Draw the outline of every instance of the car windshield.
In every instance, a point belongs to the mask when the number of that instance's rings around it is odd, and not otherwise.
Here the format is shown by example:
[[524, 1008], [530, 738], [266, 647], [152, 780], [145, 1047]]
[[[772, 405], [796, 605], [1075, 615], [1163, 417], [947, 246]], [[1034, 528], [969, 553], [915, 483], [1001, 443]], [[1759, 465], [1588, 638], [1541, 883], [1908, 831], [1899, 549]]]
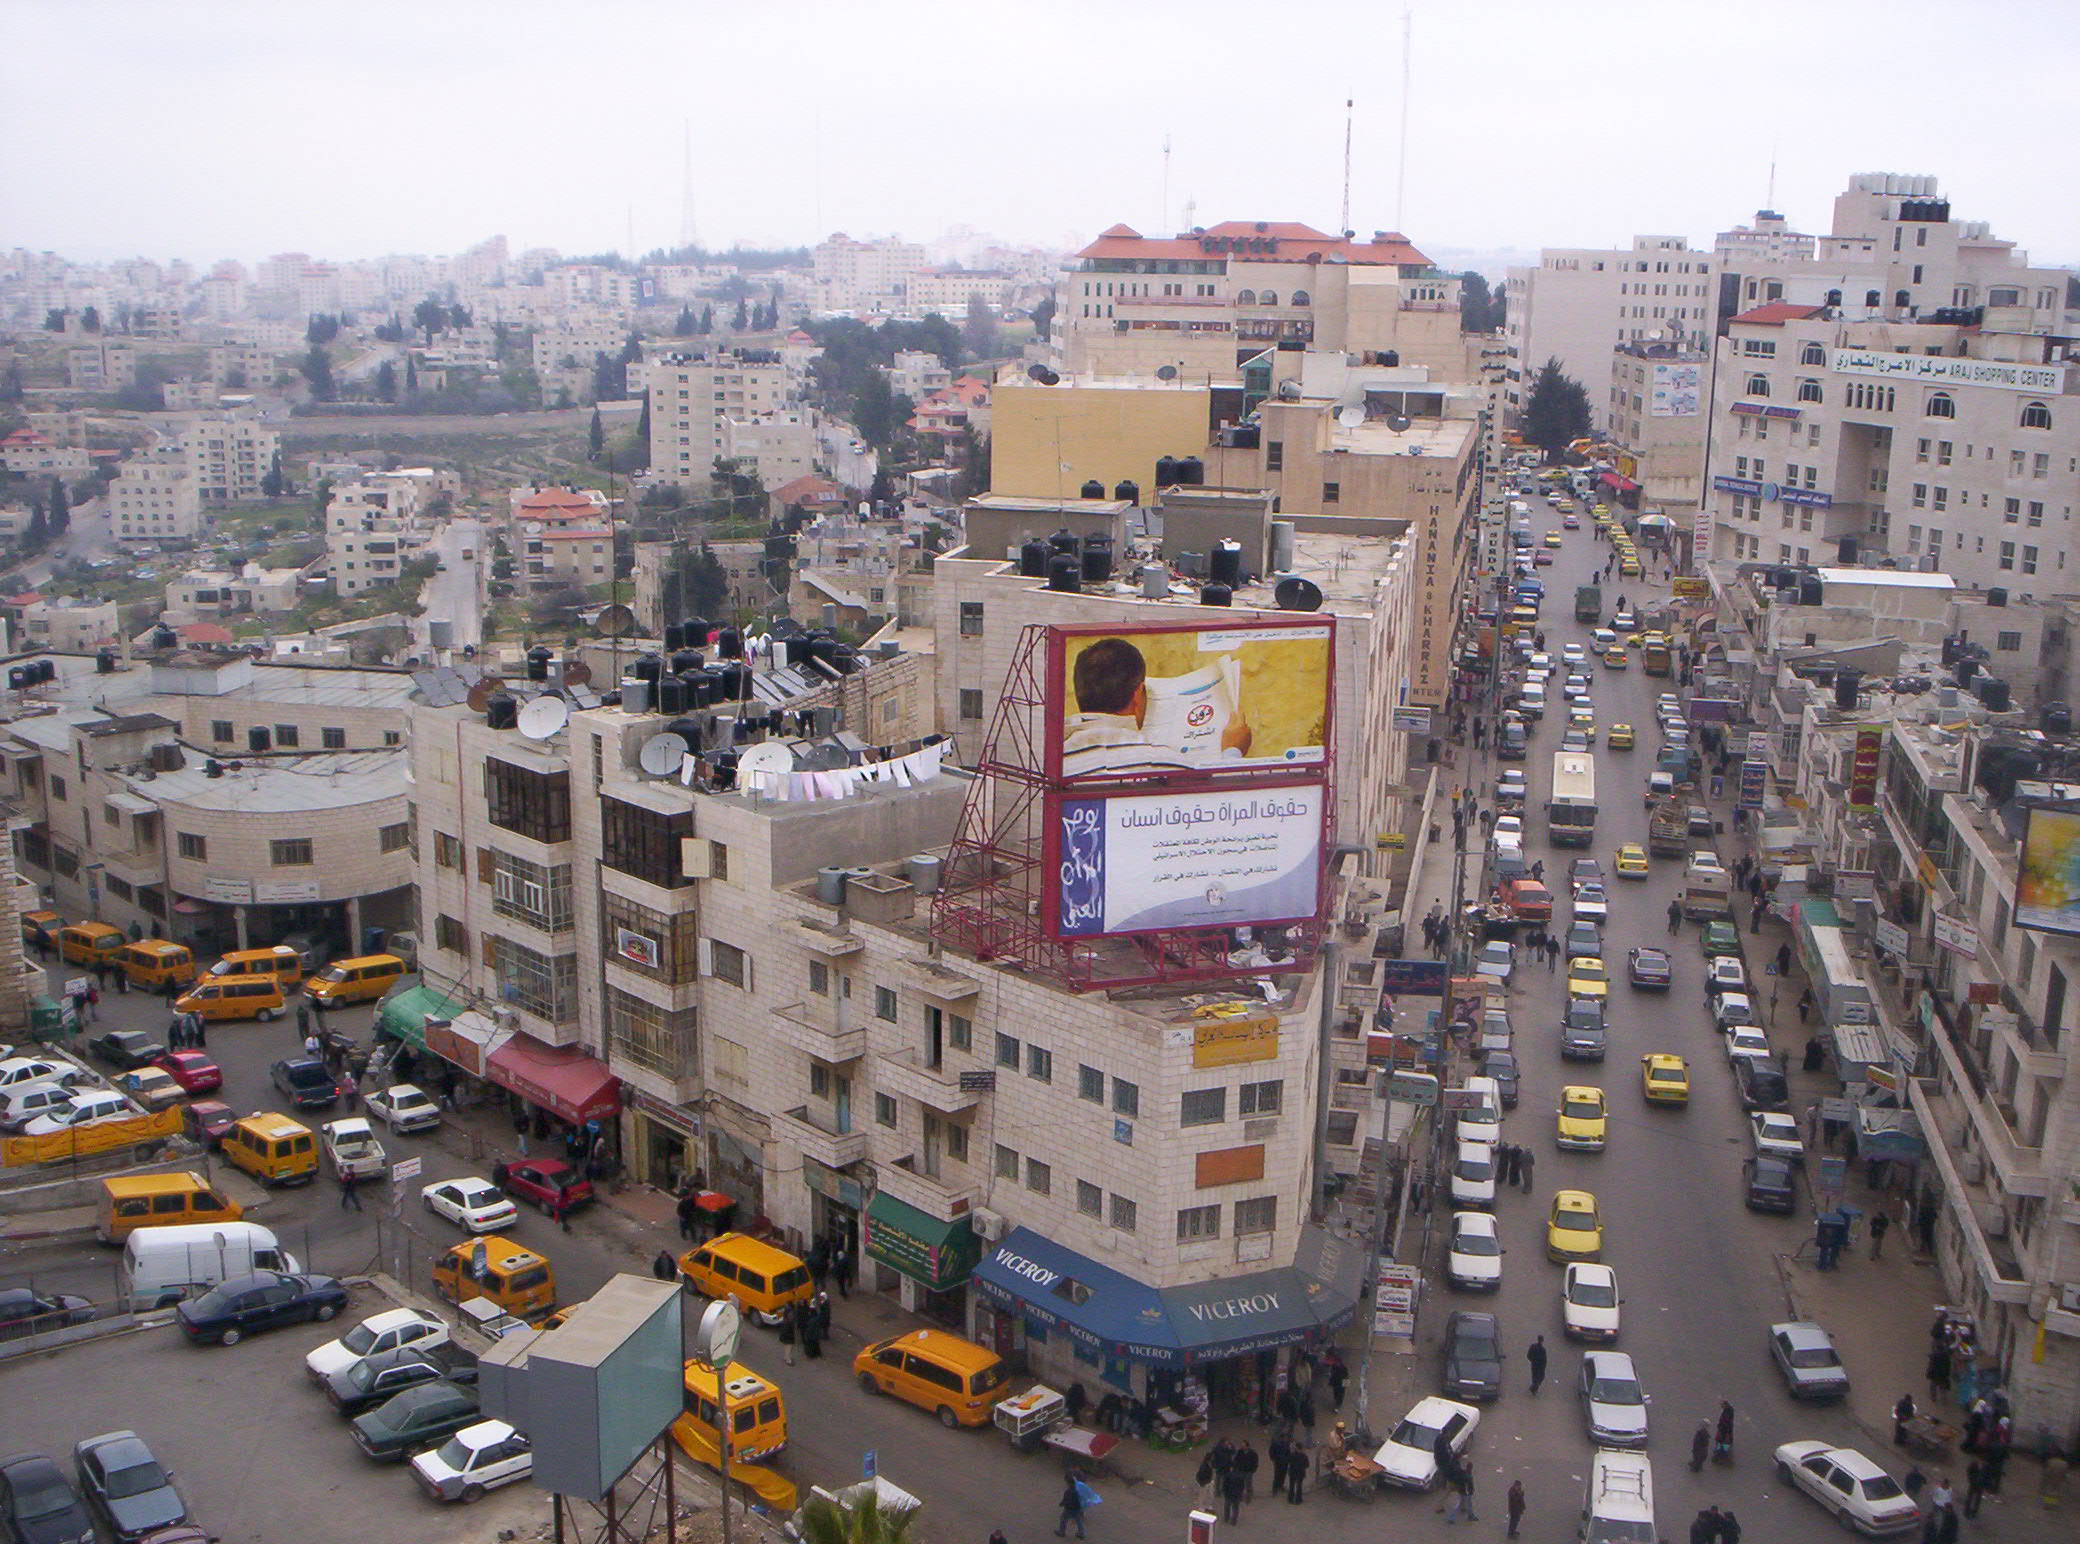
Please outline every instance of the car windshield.
[[1454, 1174], [1460, 1178], [1472, 1181], [1487, 1181], [1493, 1177], [1493, 1165], [1485, 1158], [1469, 1157], [1460, 1159], [1455, 1165]]
[[1473, 1360], [1499, 1360], [1496, 1335], [1491, 1326], [1478, 1324], [1472, 1325], [1462, 1324], [1456, 1333], [1455, 1348], [1461, 1356]]
[[1471, 1256], [1490, 1257], [1499, 1256], [1501, 1249], [1498, 1237], [1481, 1233], [1464, 1233], [1459, 1236], [1454, 1247], [1456, 1252]]
[[437, 1450], [436, 1457], [438, 1461], [457, 1473], [467, 1472], [475, 1451], [459, 1437], [452, 1437]]
[[235, 1299], [222, 1287], [217, 1287], [206, 1292], [194, 1301], [193, 1310], [197, 1315], [208, 1316], [223, 1313], [229, 1309]]
[[1874, 1502], [1894, 1500], [1905, 1494], [1901, 1486], [1888, 1475], [1880, 1474], [1866, 1478], [1860, 1482], [1860, 1490], [1866, 1500]]
[[1578, 1279], [1571, 1289], [1570, 1300], [1581, 1307], [1605, 1308], [1618, 1306], [1615, 1286], [1605, 1283]]
[[375, 1382], [376, 1370], [371, 1362], [364, 1360], [351, 1367], [349, 1374], [349, 1381], [352, 1387], [358, 1391], [365, 1391]]
[[1571, 1099], [1566, 1102], [1563, 1112], [1568, 1118], [1581, 1119], [1591, 1119], [1599, 1117], [1603, 1112], [1600, 1102], [1583, 1099]]
[[1593, 1518], [1587, 1525], [1583, 1537], [1587, 1544], [1659, 1544], [1654, 1523], [1645, 1521]]
[[148, 1456], [125, 1467], [112, 1469], [106, 1474], [106, 1493], [112, 1500], [137, 1496], [166, 1486], [166, 1478], [158, 1464]]
[[367, 1323], [357, 1326], [341, 1338], [342, 1347], [358, 1356], [366, 1354], [375, 1345], [377, 1334]]
[[1581, 1212], [1566, 1211], [1555, 1215], [1554, 1225], [1562, 1230], [1579, 1231], [1594, 1231], [1596, 1224], [1593, 1215]]
[[17, 1512], [23, 1520], [41, 1519], [63, 1512], [76, 1503], [76, 1496], [59, 1470], [39, 1466], [24, 1473], [19, 1471], [9, 1476]]
[[1789, 1356], [1790, 1366], [1805, 1369], [1817, 1369], [1838, 1367], [1841, 1363], [1832, 1348], [1825, 1346], [1805, 1346], [1792, 1348]]
[[1578, 1001], [1570, 1005], [1567, 1016], [1566, 1024], [1569, 1029], [1584, 1030], [1601, 1028], [1603, 1020], [1602, 1012], [1592, 1003]]
[[1594, 1402], [1618, 1405], [1639, 1405], [1643, 1403], [1642, 1395], [1638, 1384], [1630, 1379], [1599, 1377], [1592, 1380], [1589, 1396]]
[[1417, 1449], [1427, 1455], [1431, 1453], [1439, 1432], [1411, 1419], [1404, 1418], [1394, 1429], [1389, 1439], [1391, 1444]]

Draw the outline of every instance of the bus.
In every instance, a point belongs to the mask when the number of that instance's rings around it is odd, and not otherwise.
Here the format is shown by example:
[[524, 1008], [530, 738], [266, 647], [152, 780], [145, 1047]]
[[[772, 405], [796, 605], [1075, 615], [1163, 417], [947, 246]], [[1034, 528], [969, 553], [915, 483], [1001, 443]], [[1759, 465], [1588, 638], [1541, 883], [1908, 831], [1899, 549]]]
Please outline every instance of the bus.
[[1581, 751], [1561, 751], [1554, 755], [1551, 794], [1547, 807], [1550, 842], [1555, 846], [1587, 847], [1591, 845], [1597, 812], [1593, 753]]
[[1659, 631], [1646, 633], [1641, 639], [1642, 667], [1646, 674], [1665, 677], [1671, 674], [1671, 646], [1667, 636]]

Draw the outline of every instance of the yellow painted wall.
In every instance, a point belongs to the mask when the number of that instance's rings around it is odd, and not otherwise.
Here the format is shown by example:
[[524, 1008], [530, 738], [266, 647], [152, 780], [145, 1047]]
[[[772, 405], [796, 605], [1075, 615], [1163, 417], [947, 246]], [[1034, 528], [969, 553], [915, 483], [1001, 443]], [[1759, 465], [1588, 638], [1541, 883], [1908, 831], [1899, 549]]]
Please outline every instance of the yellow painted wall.
[[991, 489], [1001, 495], [1038, 498], [1075, 497], [1085, 480], [1095, 478], [1105, 486], [1107, 498], [1119, 480], [1134, 480], [1145, 497], [1152, 496], [1156, 461], [1165, 456], [1206, 455], [1210, 393], [1202, 387], [1157, 386], [1142, 388], [1053, 386], [1021, 381], [1000, 383], [994, 388], [991, 445]]

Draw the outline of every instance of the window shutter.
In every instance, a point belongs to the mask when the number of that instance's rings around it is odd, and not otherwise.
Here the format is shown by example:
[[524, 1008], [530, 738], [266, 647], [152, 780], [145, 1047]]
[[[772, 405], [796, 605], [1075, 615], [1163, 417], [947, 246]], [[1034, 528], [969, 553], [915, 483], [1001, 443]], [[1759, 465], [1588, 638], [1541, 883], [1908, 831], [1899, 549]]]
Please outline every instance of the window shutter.
[[699, 838], [681, 838], [680, 843], [680, 872], [689, 879], [703, 879], [712, 877], [711, 846], [708, 840]]
[[478, 881], [482, 883], [492, 883], [496, 873], [496, 863], [494, 851], [488, 847], [479, 847], [477, 854]]
[[481, 957], [483, 965], [490, 967], [496, 967], [497, 941], [496, 936], [488, 933], [481, 936]]
[[714, 975], [714, 962], [712, 941], [706, 938], [701, 938], [698, 947], [698, 969], [701, 976], [705, 977]]

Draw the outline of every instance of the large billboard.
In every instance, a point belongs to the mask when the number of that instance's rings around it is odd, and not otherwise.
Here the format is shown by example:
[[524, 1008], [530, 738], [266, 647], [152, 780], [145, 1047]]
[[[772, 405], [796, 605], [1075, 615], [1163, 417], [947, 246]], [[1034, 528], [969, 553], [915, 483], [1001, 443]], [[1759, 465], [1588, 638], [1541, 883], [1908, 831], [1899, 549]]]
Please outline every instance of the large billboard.
[[1658, 363], [1653, 365], [1649, 397], [1649, 416], [1654, 418], [1693, 417], [1700, 413], [1702, 405], [1703, 370], [1700, 362]]
[[2080, 807], [2029, 806], [2014, 916], [2016, 925], [2039, 931], [2080, 936]]
[[1327, 792], [1322, 782], [1281, 782], [1193, 791], [1062, 798], [1054, 809], [1055, 929], [1061, 937], [1088, 937], [1163, 930], [1302, 922], [1318, 915]]
[[1324, 620], [1054, 630], [1050, 638], [1046, 771], [1065, 783], [1124, 780], [1183, 773], [1218, 774], [1247, 769], [1326, 769], [1332, 716], [1333, 627]]

